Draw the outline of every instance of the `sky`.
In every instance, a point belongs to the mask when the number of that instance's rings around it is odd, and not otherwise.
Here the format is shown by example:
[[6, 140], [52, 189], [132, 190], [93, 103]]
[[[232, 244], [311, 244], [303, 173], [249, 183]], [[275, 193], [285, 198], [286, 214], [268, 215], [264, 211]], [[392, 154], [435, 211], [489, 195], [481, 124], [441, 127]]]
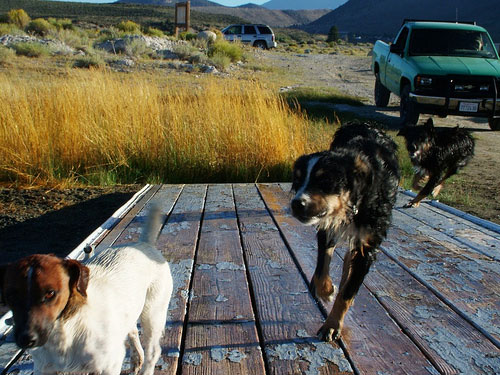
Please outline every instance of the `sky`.
[[[260, 5], [268, 1], [269, 0], [211, 0], [211, 1], [227, 6], [238, 6], [244, 4], [252, 3]], [[117, 0], [61, 0], [64, 1], [82, 2], [93, 3], [107, 3], [114, 2]]]

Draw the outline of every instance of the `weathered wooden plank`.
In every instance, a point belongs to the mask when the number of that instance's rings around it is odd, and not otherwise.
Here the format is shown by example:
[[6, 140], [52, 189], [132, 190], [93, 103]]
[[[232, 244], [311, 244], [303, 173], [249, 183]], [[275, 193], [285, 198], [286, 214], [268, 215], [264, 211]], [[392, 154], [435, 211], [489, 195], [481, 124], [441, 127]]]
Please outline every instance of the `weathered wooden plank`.
[[251, 185], [234, 185], [234, 192], [246, 262], [251, 281], [252, 291], [265, 351], [268, 368], [272, 374], [290, 374], [305, 373], [338, 374], [352, 373], [352, 369], [343, 352], [335, 343], [324, 343], [317, 340], [315, 333], [322, 322], [323, 318], [308, 290], [307, 286], [291, 257], [289, 252], [262, 201], [255, 186]]
[[8, 367], [8, 370], [3, 369], [1, 374], [8, 375], [6, 374], [13, 375], [32, 375], [34, 370], [33, 361], [29, 351], [22, 350], [18, 350], [17, 355], [13, 359], [12, 366]]
[[[477, 229], [493, 235], [500, 234], [500, 224], [495, 223], [478, 217], [468, 213], [442, 203], [438, 200], [429, 199], [422, 202], [426, 205], [425, 206], [437, 212], [442, 215], [454, 218], [465, 223], [467, 225], [473, 226]], [[402, 193], [410, 197], [410, 199], [415, 197], [417, 194], [408, 189], [404, 191], [400, 189]]]
[[414, 219], [395, 211], [393, 220], [398, 226], [390, 229], [388, 236], [383, 248], [384, 252], [408, 270], [415, 277], [426, 285], [446, 303], [492, 340], [496, 346], [500, 347], [500, 293], [500, 263], [484, 255], [470, 251], [466, 248], [456, 246], [450, 242], [437, 241], [430, 237], [421, 234], [414, 229], [419, 223], [414, 223]]
[[416, 238], [424, 238], [442, 246], [451, 254], [459, 254], [469, 260], [476, 262], [483, 262], [485, 267], [489, 268], [489, 272], [500, 276], [500, 261], [486, 254], [477, 251], [461, 241], [457, 241], [456, 239], [445, 234], [440, 229], [435, 229], [427, 224], [408, 215], [406, 215], [404, 211], [394, 210], [393, 215], [393, 227], [401, 230], [411, 236], [416, 236]]
[[169, 263], [171, 269], [174, 282], [173, 294], [170, 303], [166, 330], [162, 342], [162, 356], [157, 367], [156, 374], [175, 374], [179, 365], [179, 359], [182, 350], [181, 343], [184, 327], [184, 322], [188, 300], [190, 296], [190, 285], [195, 255], [206, 192], [206, 185], [189, 185], [185, 186], [157, 240], [157, 246]]
[[190, 302], [182, 370], [182, 374], [196, 374], [202, 371], [206, 374], [252, 374], [259, 375], [265, 373], [264, 363], [258, 337], [246, 275], [236, 216], [232, 189], [231, 185], [211, 185], [208, 189], [192, 285], [192, 297]]
[[188, 328], [182, 366], [182, 374], [206, 374], [261, 375], [265, 373], [260, 345], [255, 339], [256, 334], [254, 321], [246, 323], [234, 323], [193, 325]]
[[254, 321], [249, 289], [247, 284], [245, 268], [238, 229], [231, 185], [217, 185], [209, 187], [208, 191], [195, 268], [192, 288], [194, 295], [191, 301], [189, 322], [197, 324], [204, 322], [228, 322], [236, 320]]
[[366, 278], [365, 283], [403, 329], [416, 343], [442, 374], [473, 374], [482, 375], [500, 373], [500, 351], [477, 330], [447, 306], [425, 287], [404, 270], [383, 254], [379, 254], [373, 269]]
[[[366, 288], [362, 287], [357, 296], [355, 302], [346, 317], [342, 340], [353, 362], [361, 374], [389, 373], [394, 374], [433, 374], [433, 367], [422, 354], [412, 341], [402, 334], [399, 328], [377, 301]], [[272, 213], [305, 275], [309, 281], [314, 273], [317, 249], [315, 237], [316, 233], [314, 228], [305, 226], [290, 216], [288, 206], [289, 194], [283, 191], [281, 187], [274, 185], [260, 184], [259, 188], [269, 209]], [[333, 257], [330, 275], [337, 286], [342, 270], [342, 260], [338, 257]], [[321, 303], [328, 313], [331, 308], [331, 304], [325, 304]]]
[[[161, 185], [156, 191], [143, 205], [141, 209], [135, 210], [135, 215], [129, 223], [114, 240], [112, 246], [124, 245], [138, 241], [150, 209], [154, 205], [158, 206], [164, 216], [163, 220], [167, 220], [183, 189], [183, 185]], [[100, 245], [96, 252], [104, 250]], [[105, 245], [109, 242], [107, 241], [101, 245]], [[159, 230], [162, 228], [156, 228]]]
[[15, 361], [15, 360], [22, 352], [22, 350], [18, 348], [14, 340], [12, 323], [13, 325], [12, 314], [7, 312], [9, 311], [8, 308], [6, 312], [7, 313], [1, 317], [4, 322], [4, 332], [0, 339], [0, 370], [2, 373], [8, 369]]
[[427, 228], [440, 232], [440, 238], [444, 241], [454, 241], [459, 246], [467, 247], [470, 251], [472, 249], [478, 252], [484, 254], [500, 262], [500, 234], [496, 233], [469, 221], [438, 209], [428, 204], [422, 204], [417, 208], [405, 209], [401, 207], [408, 202], [409, 197], [400, 191], [397, 197], [397, 210], [403, 214], [415, 219], [415, 223], [420, 222], [421, 224], [416, 226], [423, 232]]
[[151, 198], [157, 193], [161, 186], [160, 185], [156, 185], [151, 187], [146, 193], [129, 211], [111, 231], [107, 233], [105, 237], [100, 240], [94, 248], [94, 254], [90, 254], [92, 255], [96, 254], [109, 247], [113, 245], [123, 232], [130, 224], [134, 220], [136, 216], [144, 207]]

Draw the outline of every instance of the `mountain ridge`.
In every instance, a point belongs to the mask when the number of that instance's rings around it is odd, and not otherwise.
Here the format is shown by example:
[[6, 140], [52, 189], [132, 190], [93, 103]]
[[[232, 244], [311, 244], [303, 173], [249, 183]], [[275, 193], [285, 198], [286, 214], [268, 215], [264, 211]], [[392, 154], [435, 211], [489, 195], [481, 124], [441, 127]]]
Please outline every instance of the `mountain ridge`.
[[191, 9], [198, 12], [216, 14], [238, 17], [250, 23], [262, 23], [267, 24], [272, 27], [288, 27], [308, 24], [313, 21], [328, 13], [330, 11], [326, 9], [314, 10], [303, 10], [299, 11], [291, 10], [272, 10], [261, 7], [256, 8], [252, 7], [248, 8], [244, 7], [238, 7], [234, 8], [228, 7], [211, 6], [199, 7], [191, 7]]
[[267, 9], [286, 10], [302, 10], [325, 9], [335, 9], [345, 3], [348, 0], [309, 0], [306, 6], [303, 0], [271, 0], [261, 5]]
[[309, 32], [327, 34], [330, 28], [335, 25], [340, 33], [350, 33], [367, 36], [393, 38], [400, 28], [402, 21], [406, 18], [434, 20], [467, 21], [476, 21], [478, 25], [485, 27], [489, 32], [494, 40], [498, 42], [500, 38], [500, 24], [498, 20], [498, 14], [491, 9], [497, 9], [498, 0], [476, 0], [472, 2], [468, 0], [441, 0], [437, 2], [433, 0], [422, 0], [417, 3], [413, 0], [349, 0], [348, 2], [320, 18], [306, 25], [298, 27]]
[[[319, 18], [329, 12], [330, 9], [289, 10], [284, 10], [270, 9], [254, 4], [247, 3], [237, 7], [228, 7], [206, 0], [190, 0], [191, 11], [237, 17], [249, 23], [262, 23], [270, 25], [272, 27], [287, 27], [307, 24]], [[182, 0], [120, 0], [116, 3], [164, 6], [172, 7]], [[340, 2], [345, 0], [336, 0]]]

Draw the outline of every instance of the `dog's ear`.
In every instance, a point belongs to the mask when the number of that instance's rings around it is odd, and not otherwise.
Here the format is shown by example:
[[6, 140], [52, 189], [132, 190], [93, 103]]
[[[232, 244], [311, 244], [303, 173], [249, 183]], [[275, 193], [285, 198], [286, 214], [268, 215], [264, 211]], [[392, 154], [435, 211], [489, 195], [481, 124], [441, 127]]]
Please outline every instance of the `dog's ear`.
[[370, 177], [371, 173], [371, 167], [370, 163], [367, 158], [357, 155], [354, 161], [354, 170], [353, 168], [354, 175], [357, 180], [356, 186], [361, 188], [366, 185], [367, 181]]
[[435, 131], [434, 124], [432, 118], [429, 118], [424, 125], [424, 128], [428, 135], [432, 137], [436, 136], [435, 135]]
[[70, 289], [75, 290], [85, 297], [87, 296], [86, 292], [88, 284], [89, 278], [89, 269], [78, 261], [71, 259], [66, 259], [63, 261], [63, 265], [66, 269], [70, 277]]

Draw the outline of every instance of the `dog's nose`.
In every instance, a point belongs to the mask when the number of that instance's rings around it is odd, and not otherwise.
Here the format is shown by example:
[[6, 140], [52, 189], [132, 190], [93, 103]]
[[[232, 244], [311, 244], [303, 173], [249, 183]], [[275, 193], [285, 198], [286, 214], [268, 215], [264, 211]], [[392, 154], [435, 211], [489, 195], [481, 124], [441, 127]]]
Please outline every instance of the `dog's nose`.
[[299, 198], [294, 198], [291, 202], [292, 213], [298, 213], [303, 212], [306, 206], [306, 199], [302, 197], [297, 197]]
[[16, 342], [18, 346], [24, 349], [34, 347], [37, 341], [37, 337], [36, 335], [29, 332], [22, 332], [17, 338]]

